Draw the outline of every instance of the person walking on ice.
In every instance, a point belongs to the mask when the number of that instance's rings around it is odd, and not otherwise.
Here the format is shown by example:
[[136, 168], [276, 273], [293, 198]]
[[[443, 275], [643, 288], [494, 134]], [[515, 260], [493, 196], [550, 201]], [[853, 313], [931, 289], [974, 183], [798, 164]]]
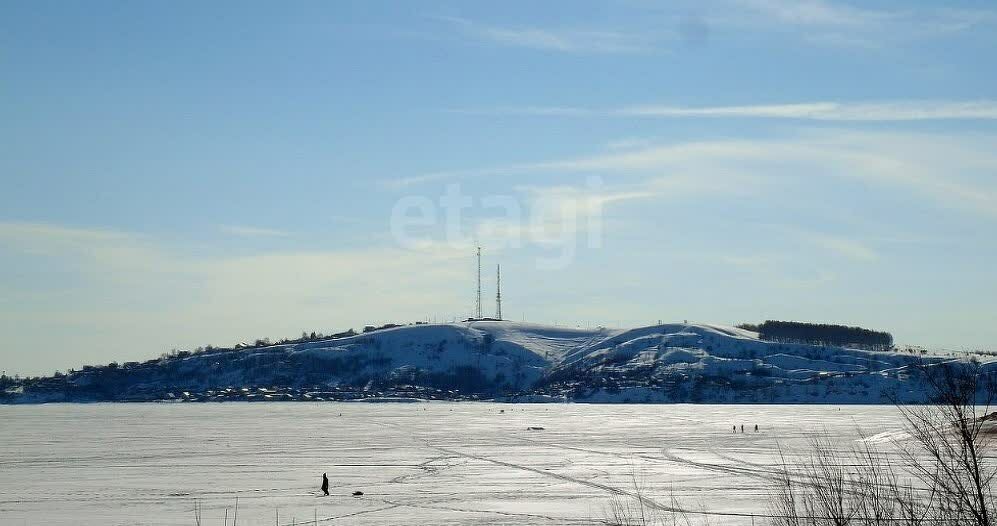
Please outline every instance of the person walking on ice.
[[329, 494], [329, 481], [326, 473], [323, 473], [321, 489], [323, 491], [324, 495], [328, 496]]

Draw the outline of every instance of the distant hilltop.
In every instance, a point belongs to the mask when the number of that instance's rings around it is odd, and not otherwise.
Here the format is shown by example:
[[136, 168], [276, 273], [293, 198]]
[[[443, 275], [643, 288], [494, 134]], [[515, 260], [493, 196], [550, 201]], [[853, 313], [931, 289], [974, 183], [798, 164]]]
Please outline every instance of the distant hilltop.
[[923, 401], [924, 391], [913, 371], [913, 364], [937, 364], [954, 358], [893, 348], [890, 334], [853, 327], [782, 322], [736, 327], [690, 323], [663, 324], [631, 329], [579, 329], [476, 318], [459, 323], [371, 326], [361, 333], [350, 331], [327, 337], [313, 335], [272, 345], [263, 340], [226, 349], [210, 348], [193, 353], [185, 351], [142, 362], [93, 366], [45, 378], [13, 379], [4, 377], [0, 386], [0, 403], [127, 401], [206, 402], [210, 401], [461, 400], [692, 403], [886, 403], [893, 399]]

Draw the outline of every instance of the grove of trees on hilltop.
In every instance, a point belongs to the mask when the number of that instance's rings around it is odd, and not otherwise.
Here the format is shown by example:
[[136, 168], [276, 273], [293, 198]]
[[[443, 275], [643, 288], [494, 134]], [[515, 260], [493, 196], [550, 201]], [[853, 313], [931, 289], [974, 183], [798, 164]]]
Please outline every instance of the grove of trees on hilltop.
[[826, 345], [845, 346], [849, 345], [878, 350], [885, 350], [891, 348], [893, 344], [893, 338], [890, 333], [857, 327], [829, 324], [821, 324], [787, 321], [768, 320], [756, 327], [761, 339], [785, 343], [799, 343], [817, 345]]

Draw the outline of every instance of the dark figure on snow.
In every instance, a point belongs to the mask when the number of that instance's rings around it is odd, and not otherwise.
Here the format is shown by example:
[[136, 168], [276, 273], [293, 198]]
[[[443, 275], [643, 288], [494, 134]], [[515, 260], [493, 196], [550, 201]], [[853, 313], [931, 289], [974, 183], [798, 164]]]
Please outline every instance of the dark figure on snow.
[[733, 431], [731, 432], [736, 433], [737, 431], [737, 427], [735, 424], [733, 427]]
[[323, 473], [321, 489], [327, 497], [329, 494], [329, 481], [326, 473]]
[[741, 424], [741, 433], [744, 433], [744, 426], [745, 425]]
[[755, 432], [758, 432], [759, 429], [757, 424], [755, 424], [754, 429]]

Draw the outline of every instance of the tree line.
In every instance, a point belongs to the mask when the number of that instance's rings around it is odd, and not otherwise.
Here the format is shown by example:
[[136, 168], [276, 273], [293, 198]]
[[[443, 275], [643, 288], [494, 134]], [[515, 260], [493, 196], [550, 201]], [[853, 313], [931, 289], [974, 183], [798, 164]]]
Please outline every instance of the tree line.
[[893, 344], [893, 337], [889, 332], [877, 331], [860, 327], [829, 324], [822, 324], [788, 321], [768, 320], [759, 325], [743, 324], [739, 327], [759, 332], [760, 339], [784, 343], [798, 343], [815, 345], [858, 346], [871, 349], [882, 350], [891, 348]]

